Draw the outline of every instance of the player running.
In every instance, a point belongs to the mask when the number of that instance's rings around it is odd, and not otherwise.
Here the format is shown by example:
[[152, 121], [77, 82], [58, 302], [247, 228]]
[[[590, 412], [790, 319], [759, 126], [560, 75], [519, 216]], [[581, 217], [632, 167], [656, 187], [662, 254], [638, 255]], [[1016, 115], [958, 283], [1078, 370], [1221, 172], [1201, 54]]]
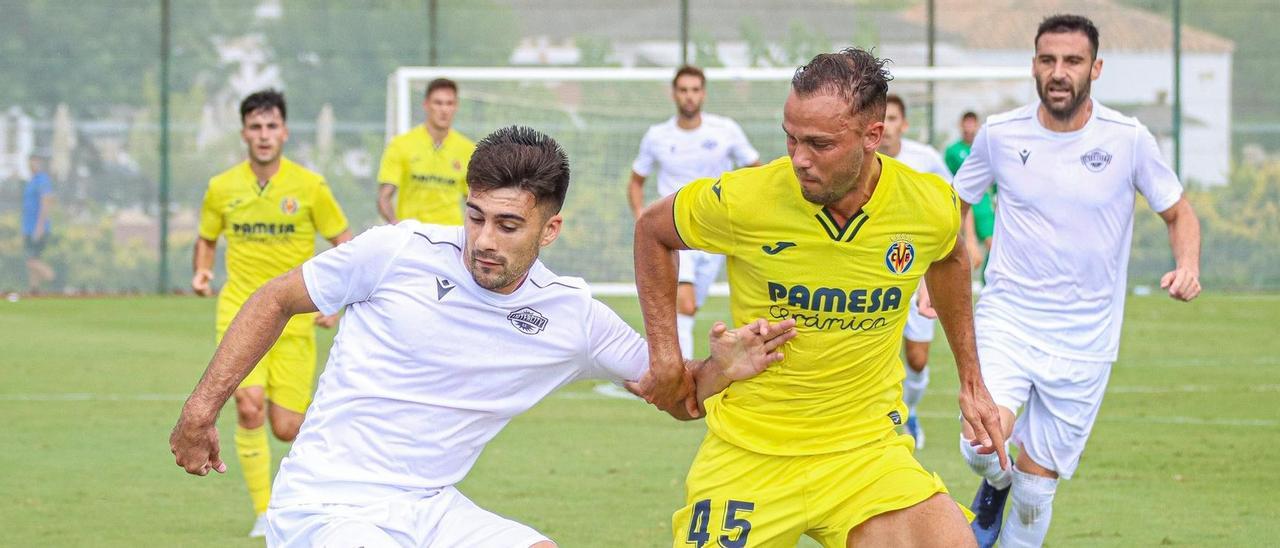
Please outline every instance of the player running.
[[[217, 239], [225, 236], [227, 281], [218, 296], [216, 318], [217, 341], [222, 341], [233, 318], [253, 292], [273, 278], [303, 263], [315, 254], [315, 237], [321, 236], [336, 246], [351, 239], [347, 220], [322, 177], [283, 157], [282, 148], [288, 137], [285, 97], [272, 89], [248, 95], [241, 103], [242, 137], [248, 148], [248, 159], [211, 179], [203, 200], [198, 235], [194, 247], [192, 288], [200, 296], [210, 296]], [[273, 435], [285, 442], [294, 440], [310, 400], [316, 362], [314, 324], [332, 328], [337, 316], [304, 316], [292, 319], [272, 347], [247, 365], [258, 364], [240, 381], [234, 393], [237, 413], [236, 449], [257, 518], [249, 536], [257, 537], [265, 535], [265, 515], [271, 493], [271, 469], [273, 462], [264, 423], [269, 416]]]
[[900, 346], [908, 299], [925, 275], [958, 365], [961, 413], [974, 424], [987, 426], [992, 435], [979, 437], [983, 451], [1003, 451], [996, 409], [981, 381], [973, 340], [968, 259], [958, 239], [961, 216], [955, 192], [939, 177], [917, 173], [896, 160], [876, 153], [883, 134], [888, 75], [882, 61], [861, 49], [819, 55], [795, 72], [782, 115], [789, 155], [762, 166], [695, 181], [644, 211], [635, 231], [636, 276], [650, 345], [650, 401], [670, 409], [690, 395], [674, 334], [676, 272], [671, 250], [696, 248], [727, 255], [734, 321], [760, 316], [795, 320], [800, 334], [789, 346], [785, 359], [756, 377], [732, 385], [706, 400], [708, 433], [688, 473], [686, 506], [673, 515], [674, 546], [793, 546], [804, 533], [824, 545], [965, 546], [975, 543], [965, 516], [937, 476], [925, 470], [913, 457], [913, 439], [894, 430], [904, 419]]
[[[982, 545], [1039, 546], [1047, 534], [1059, 477], [1070, 479], [1077, 467], [1096, 418], [1119, 345], [1136, 194], [1140, 193], [1166, 223], [1176, 267], [1159, 282], [1175, 300], [1188, 301], [1199, 295], [1200, 226], [1176, 176], [1164, 162], [1154, 137], [1142, 124], [1091, 99], [1091, 82], [1100, 76], [1104, 62], [1098, 56], [1098, 31], [1089, 19], [1071, 14], [1045, 18], [1036, 32], [1033, 72], [1040, 101], [989, 118], [974, 140], [973, 149], [953, 181], [962, 200], [976, 203], [995, 179], [1001, 185], [995, 239], [985, 286], [976, 310], [978, 349], [987, 385], [1000, 408], [1001, 428], [1020, 448], [1013, 470], [1004, 470], [991, 456], [973, 452], [968, 419], [960, 446], [965, 460], [983, 480], [972, 506], [977, 515], [973, 527]], [[1012, 510], [1002, 523], [1003, 504], [1011, 496]]]
[[[169, 441], [177, 463], [193, 475], [222, 470], [215, 419], [229, 393], [295, 314], [346, 311], [309, 414], [288, 457], [283, 461], [271, 504], [268, 540], [272, 546], [554, 547], [554, 543], [532, 528], [478, 507], [453, 486], [467, 475], [485, 445], [513, 418], [561, 386], [578, 379], [640, 380], [650, 360], [643, 339], [604, 304], [592, 299], [583, 279], [556, 276], [538, 260], [539, 251], [559, 237], [569, 177], [569, 160], [553, 139], [527, 128], [508, 127], [480, 141], [468, 174], [467, 223], [462, 227], [428, 226], [412, 220], [369, 230], [351, 242], [312, 259], [267, 284], [250, 299], [236, 319], [186, 405]], [[712, 358], [688, 365], [701, 399], [735, 380], [750, 377], [782, 357], [777, 348], [794, 336], [793, 321], [759, 322], [732, 331], [719, 324], [711, 331]], [[688, 417], [697, 410], [680, 408], [674, 414]]]

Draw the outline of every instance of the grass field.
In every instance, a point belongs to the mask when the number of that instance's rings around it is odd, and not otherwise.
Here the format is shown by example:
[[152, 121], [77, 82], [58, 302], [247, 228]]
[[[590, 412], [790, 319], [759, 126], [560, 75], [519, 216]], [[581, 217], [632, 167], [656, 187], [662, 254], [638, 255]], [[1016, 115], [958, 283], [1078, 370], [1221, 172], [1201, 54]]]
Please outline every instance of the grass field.
[[[261, 546], [245, 537], [253, 517], [231, 444], [235, 411], [227, 408], [219, 420], [230, 473], [205, 479], [187, 475], [174, 465], [166, 441], [182, 402], [211, 355], [213, 301], [190, 298], [137, 298], [89, 300], [25, 300], [0, 307], [0, 546]], [[1159, 297], [1130, 298], [1121, 356], [1114, 369], [1107, 398], [1078, 475], [1059, 489], [1048, 544], [1055, 546], [1276, 545], [1280, 531], [1280, 295], [1208, 295], [1187, 306]], [[640, 403], [598, 396], [587, 384], [565, 388], [513, 423], [488, 448], [461, 489], [483, 506], [539, 528], [565, 547], [670, 547], [669, 513], [682, 503], [683, 474], [705, 429], [701, 423], [677, 423]], [[944, 345], [934, 345], [932, 384], [921, 410], [930, 443], [919, 459], [942, 475], [957, 497], [967, 503], [977, 483], [958, 457], [952, 360]], [[634, 300], [615, 299], [608, 302], [636, 325], [639, 314]], [[704, 318], [727, 317], [725, 300], [711, 300]], [[273, 456], [282, 458], [288, 447], [276, 443]], [[331, 334], [321, 335], [322, 356]]]

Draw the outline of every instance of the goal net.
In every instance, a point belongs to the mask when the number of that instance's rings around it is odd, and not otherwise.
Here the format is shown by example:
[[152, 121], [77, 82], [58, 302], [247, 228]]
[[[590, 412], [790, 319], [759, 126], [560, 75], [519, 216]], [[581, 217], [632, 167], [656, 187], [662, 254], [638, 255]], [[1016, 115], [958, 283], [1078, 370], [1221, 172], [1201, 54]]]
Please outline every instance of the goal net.
[[[460, 105], [453, 127], [476, 141], [496, 129], [511, 124], [529, 125], [554, 137], [568, 152], [573, 180], [564, 209], [565, 221], [560, 239], [543, 251], [542, 259], [557, 273], [586, 278], [597, 294], [634, 294], [632, 250], [633, 221], [626, 197], [628, 176], [645, 129], [672, 116], [675, 112], [669, 89], [674, 68], [401, 67], [391, 74], [387, 83], [387, 139], [422, 123], [422, 97], [428, 81], [443, 76], [458, 81]], [[1035, 94], [1026, 67], [892, 67], [891, 92], [903, 96], [908, 105], [909, 137], [926, 140], [929, 90], [933, 88], [934, 145], [942, 145], [957, 138], [957, 120], [966, 109], [986, 115], [1030, 100]], [[781, 126], [781, 110], [794, 69], [707, 68], [707, 97], [703, 110], [736, 119], [765, 163], [786, 153]], [[645, 184], [646, 204], [658, 198], [653, 177]], [[724, 293], [723, 284], [714, 291]]]

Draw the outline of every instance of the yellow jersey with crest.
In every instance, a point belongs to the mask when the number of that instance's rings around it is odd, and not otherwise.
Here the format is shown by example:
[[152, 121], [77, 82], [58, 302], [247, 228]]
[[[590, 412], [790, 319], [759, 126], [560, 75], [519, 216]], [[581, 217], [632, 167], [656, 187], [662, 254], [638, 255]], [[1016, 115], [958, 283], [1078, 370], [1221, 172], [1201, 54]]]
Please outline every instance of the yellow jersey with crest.
[[[282, 157], [278, 173], [261, 188], [247, 160], [212, 178], [203, 200], [199, 228], [200, 238], [216, 241], [221, 235], [227, 239], [226, 258], [227, 282], [219, 293], [216, 324], [219, 335], [223, 334], [240, 307], [252, 293], [268, 281], [302, 264], [314, 255], [316, 236], [332, 239], [348, 229], [348, 222], [322, 176]], [[313, 316], [299, 315], [290, 320], [283, 334], [310, 334], [313, 329]]]
[[674, 208], [676, 229], [687, 246], [727, 256], [732, 318], [737, 326], [758, 318], [797, 320], [798, 335], [782, 349], [786, 358], [752, 379], [736, 382], [706, 401], [708, 429], [732, 444], [763, 454], [793, 456], [845, 451], [882, 440], [907, 417], [900, 387], [904, 374], [899, 352], [909, 299], [929, 265], [952, 252], [960, 225], [959, 201], [951, 187], [936, 175], [919, 173], [892, 158], [877, 154], [882, 170], [872, 196], [858, 214], [840, 224], [825, 207], [805, 200], [788, 156], [763, 166], [743, 169], [689, 183], [676, 194]]
[[394, 138], [387, 146], [382, 159], [378, 175], [379, 183], [397, 186], [396, 216], [399, 220], [415, 219], [427, 224], [462, 225], [462, 202], [467, 194], [466, 171], [476, 144], [452, 128], [437, 148], [425, 126], [420, 125]]

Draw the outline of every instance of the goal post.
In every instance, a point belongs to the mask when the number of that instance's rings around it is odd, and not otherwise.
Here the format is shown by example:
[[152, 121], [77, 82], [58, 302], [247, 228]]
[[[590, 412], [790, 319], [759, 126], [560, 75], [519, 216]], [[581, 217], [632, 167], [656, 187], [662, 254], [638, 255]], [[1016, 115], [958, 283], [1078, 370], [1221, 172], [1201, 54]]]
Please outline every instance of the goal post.
[[[446, 77], [459, 83], [459, 108], [453, 126], [474, 141], [500, 127], [513, 124], [529, 125], [554, 137], [565, 149], [571, 161], [572, 185], [564, 208], [565, 224], [560, 239], [543, 251], [543, 259], [556, 273], [585, 277], [597, 294], [634, 294], [631, 242], [634, 224], [626, 198], [628, 177], [642, 137], [647, 128], [675, 114], [669, 87], [675, 68], [493, 67], [400, 67], [387, 78], [386, 136], [388, 140], [421, 122], [423, 93], [431, 79]], [[890, 65], [890, 91], [905, 97], [913, 130], [927, 126], [922, 122], [928, 82], [934, 82], [935, 121], [952, 131], [939, 134], [955, 138], [955, 122], [966, 109], [987, 115], [1028, 101], [1036, 95], [1026, 66], [963, 66], [931, 67]], [[786, 154], [781, 129], [781, 110], [794, 68], [708, 68], [704, 111], [735, 118], [765, 162]], [[645, 184], [647, 202], [657, 198], [655, 181]], [[723, 284], [713, 290], [724, 294]]]

